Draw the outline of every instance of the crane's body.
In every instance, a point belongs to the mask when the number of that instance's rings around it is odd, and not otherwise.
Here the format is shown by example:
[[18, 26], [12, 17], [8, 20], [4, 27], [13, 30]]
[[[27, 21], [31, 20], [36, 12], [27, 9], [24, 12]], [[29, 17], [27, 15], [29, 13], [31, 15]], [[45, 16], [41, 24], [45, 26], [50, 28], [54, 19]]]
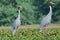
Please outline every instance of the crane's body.
[[21, 24], [20, 15], [20, 8], [19, 6], [18, 11], [19, 13], [17, 18], [16, 19], [12, 24], [12, 28], [13, 36], [20, 25]]
[[44, 27], [51, 22], [52, 12], [52, 8], [53, 7], [49, 6], [50, 7], [50, 11], [47, 16], [42, 19], [40, 26], [40, 30], [42, 30], [43, 26]]
[[46, 27], [47, 24], [51, 23], [52, 12], [52, 8], [50, 3], [49, 6], [50, 10], [47, 16], [43, 18], [40, 24], [40, 33], [44, 27]]

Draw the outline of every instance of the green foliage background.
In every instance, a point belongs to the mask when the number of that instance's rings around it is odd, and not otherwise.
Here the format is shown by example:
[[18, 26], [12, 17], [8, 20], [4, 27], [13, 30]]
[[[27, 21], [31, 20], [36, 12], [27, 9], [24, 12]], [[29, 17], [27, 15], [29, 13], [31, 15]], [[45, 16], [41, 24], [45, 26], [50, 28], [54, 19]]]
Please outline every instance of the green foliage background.
[[[20, 4], [22, 8], [21, 9], [21, 21], [22, 25], [27, 24], [39, 24], [42, 18], [48, 14], [49, 10], [48, 3], [50, 0], [4, 0], [0, 0], [0, 26], [3, 25], [11, 25], [14, 20], [15, 20], [18, 15], [17, 8]], [[55, 3], [55, 5], [52, 5], [53, 11], [52, 19], [52, 23], [60, 23], [60, 0], [51, 0], [51, 1]]]

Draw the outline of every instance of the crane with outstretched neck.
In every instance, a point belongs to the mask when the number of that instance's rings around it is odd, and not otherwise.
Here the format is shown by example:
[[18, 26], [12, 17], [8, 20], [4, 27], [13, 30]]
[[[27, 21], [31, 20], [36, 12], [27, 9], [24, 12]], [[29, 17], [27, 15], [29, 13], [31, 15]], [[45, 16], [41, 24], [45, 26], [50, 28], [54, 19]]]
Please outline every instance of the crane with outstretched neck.
[[52, 15], [52, 9], [51, 5], [55, 3], [51, 2], [49, 2], [48, 5], [50, 9], [49, 14], [48, 12], [47, 16], [45, 16], [42, 20], [40, 24], [40, 32], [42, 32], [43, 28], [46, 27], [47, 24], [51, 23]]
[[16, 21], [15, 19], [14, 22], [12, 24], [12, 30], [13, 36], [16, 32], [16, 31], [20, 25], [21, 24], [20, 15], [20, 6], [18, 6], [18, 11], [19, 13], [17, 19], [16, 17]]

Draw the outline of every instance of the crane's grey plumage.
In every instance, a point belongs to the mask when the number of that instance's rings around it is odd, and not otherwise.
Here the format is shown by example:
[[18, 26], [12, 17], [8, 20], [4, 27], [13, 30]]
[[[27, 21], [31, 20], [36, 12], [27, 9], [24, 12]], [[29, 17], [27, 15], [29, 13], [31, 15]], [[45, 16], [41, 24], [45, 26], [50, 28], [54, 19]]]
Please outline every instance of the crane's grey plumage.
[[[50, 10], [47, 16], [43, 18], [40, 24], [40, 33], [44, 27], [46, 27], [47, 24], [51, 23], [52, 12], [52, 8], [50, 3], [49, 5]], [[50, 2], [51, 3], [53, 4], [54, 3]]]
[[14, 22], [13, 22], [12, 26], [12, 30], [13, 36], [15, 34], [16, 30], [17, 30], [21, 23], [20, 16], [20, 7], [18, 7], [18, 12], [19, 12], [18, 16]]

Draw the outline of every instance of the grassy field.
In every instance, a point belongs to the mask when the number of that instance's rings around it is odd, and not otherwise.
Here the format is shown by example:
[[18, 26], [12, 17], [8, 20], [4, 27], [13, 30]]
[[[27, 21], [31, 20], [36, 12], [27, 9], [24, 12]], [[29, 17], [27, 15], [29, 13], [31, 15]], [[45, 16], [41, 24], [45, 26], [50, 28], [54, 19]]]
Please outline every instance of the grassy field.
[[45, 30], [41, 33], [39, 29], [39, 25], [35, 25], [37, 24], [33, 25], [21, 25], [21, 28], [20, 26], [16, 34], [16, 35], [13, 36], [11, 31], [11, 27], [1, 26], [0, 29], [0, 40], [60, 40], [60, 25], [58, 24], [52, 24], [47, 26], [46, 29], [48, 30]]

